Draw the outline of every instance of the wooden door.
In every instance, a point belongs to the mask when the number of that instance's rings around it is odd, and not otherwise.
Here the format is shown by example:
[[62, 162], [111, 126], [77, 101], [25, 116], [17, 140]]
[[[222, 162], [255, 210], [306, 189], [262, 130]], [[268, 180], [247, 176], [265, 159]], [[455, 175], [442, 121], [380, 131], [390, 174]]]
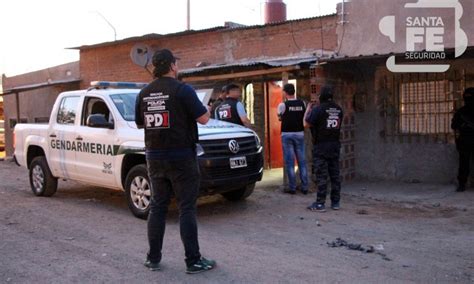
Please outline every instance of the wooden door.
[[269, 145], [269, 149], [268, 154], [270, 168], [279, 168], [283, 167], [283, 158], [281, 138], [281, 123], [278, 118], [277, 113], [277, 109], [278, 105], [282, 102], [282, 88], [275, 82], [271, 82], [267, 83], [268, 90], [267, 94], [268, 96], [268, 120], [268, 136], [269, 140], [267, 145]]

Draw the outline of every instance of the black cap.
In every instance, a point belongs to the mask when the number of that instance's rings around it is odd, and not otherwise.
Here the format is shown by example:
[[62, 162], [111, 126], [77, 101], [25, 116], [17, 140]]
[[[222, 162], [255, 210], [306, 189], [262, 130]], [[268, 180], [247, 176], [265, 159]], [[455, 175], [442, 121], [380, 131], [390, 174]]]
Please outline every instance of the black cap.
[[180, 59], [179, 57], [174, 56], [172, 52], [168, 49], [161, 49], [157, 51], [156, 51], [153, 56], [152, 61], [153, 66], [157, 67], [162, 66], [168, 66]]
[[474, 88], [470, 87], [472, 88], [469, 88], [465, 89], [463, 96], [464, 101], [466, 106], [470, 108], [474, 108]]
[[332, 100], [333, 98], [333, 89], [331, 86], [327, 86], [327, 85], [321, 88], [319, 99], [321, 102], [328, 101]]
[[288, 83], [283, 86], [283, 91], [287, 93], [288, 95], [293, 96], [295, 93], [295, 88], [293, 84]]
[[241, 88], [237, 85], [232, 83], [227, 85], [226, 84], [225, 89], [226, 91], [224, 92], [229, 93], [231, 90], [235, 89], [239, 89]]
[[471, 97], [474, 97], [474, 88], [470, 87], [472, 88], [466, 88], [463, 95], [464, 99]]

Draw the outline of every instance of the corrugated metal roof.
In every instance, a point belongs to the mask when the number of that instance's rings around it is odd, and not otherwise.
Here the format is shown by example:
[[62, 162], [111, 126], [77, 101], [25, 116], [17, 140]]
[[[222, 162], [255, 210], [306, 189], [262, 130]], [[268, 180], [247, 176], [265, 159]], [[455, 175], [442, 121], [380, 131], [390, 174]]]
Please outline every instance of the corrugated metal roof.
[[11, 94], [29, 91], [42, 88], [54, 86], [59, 85], [74, 83], [77, 83], [81, 81], [80, 79], [71, 79], [67, 80], [64, 80], [52, 81], [41, 83], [20, 86], [9, 89], [4, 90], [4, 92], [0, 94], [0, 96], [3, 96]]
[[[207, 66], [192, 68], [187, 69], [180, 71], [180, 75], [184, 75], [187, 76], [206, 71], [213, 71], [217, 70], [230, 68], [235, 67], [249, 67], [253, 66], [274, 67], [281, 67], [294, 65], [306, 63], [311, 63], [315, 62], [321, 58], [316, 55], [311, 53], [312, 54], [300, 54], [288, 57], [269, 57], [255, 58], [236, 61], [229, 63], [216, 64]], [[332, 53], [328, 51], [323, 53], [323, 58], [330, 57]]]
[[131, 37], [120, 40], [100, 43], [91, 45], [82, 45], [84, 46], [65, 48], [68, 49], [77, 49], [81, 50], [102, 47], [132, 42], [159, 39], [170, 37], [181, 36], [195, 34], [210, 32], [219, 31], [227, 31], [240, 30], [253, 29], [273, 26], [282, 25], [288, 23], [305, 21], [317, 19], [327, 17], [335, 16], [337, 14], [329, 14], [313, 17], [290, 20], [280, 22], [276, 22], [268, 24], [237, 27], [231, 27], [221, 26], [213, 27], [205, 29], [197, 30], [189, 30], [177, 32], [176, 33], [160, 34], [153, 33], [140, 36]]

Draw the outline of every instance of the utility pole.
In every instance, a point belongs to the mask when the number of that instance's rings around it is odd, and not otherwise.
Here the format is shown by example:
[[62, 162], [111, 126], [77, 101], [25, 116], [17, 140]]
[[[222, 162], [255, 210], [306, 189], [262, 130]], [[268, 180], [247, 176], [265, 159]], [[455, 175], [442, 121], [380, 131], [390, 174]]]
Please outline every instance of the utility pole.
[[190, 30], [190, 0], [187, 0], [187, 30]]

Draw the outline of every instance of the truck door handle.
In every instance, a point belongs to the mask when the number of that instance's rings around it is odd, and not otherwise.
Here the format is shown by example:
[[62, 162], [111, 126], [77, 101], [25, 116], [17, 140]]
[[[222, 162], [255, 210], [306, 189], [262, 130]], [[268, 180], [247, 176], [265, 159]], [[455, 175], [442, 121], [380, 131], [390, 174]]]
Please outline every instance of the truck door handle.
[[58, 136], [54, 134], [52, 134], [48, 136], [51, 138], [55, 138]]
[[75, 140], [82, 141], [83, 139], [83, 138], [79, 136], [75, 138], [77, 139]]

